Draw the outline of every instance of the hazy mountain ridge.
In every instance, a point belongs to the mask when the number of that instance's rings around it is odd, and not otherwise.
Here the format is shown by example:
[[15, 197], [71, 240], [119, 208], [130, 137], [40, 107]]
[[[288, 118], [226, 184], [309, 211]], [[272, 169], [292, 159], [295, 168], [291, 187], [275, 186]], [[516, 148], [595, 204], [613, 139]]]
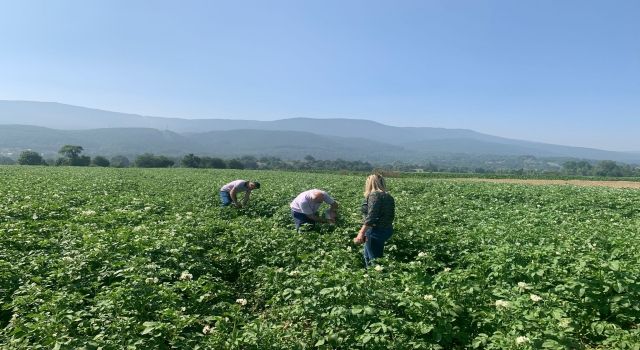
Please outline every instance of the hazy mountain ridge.
[[400, 147], [364, 139], [331, 137], [302, 132], [259, 130], [236, 130], [183, 134], [147, 128], [112, 128], [81, 130], [58, 130], [34, 126], [16, 125], [0, 125], [0, 152], [9, 153], [16, 153], [24, 149], [33, 149], [46, 154], [55, 154], [61, 146], [68, 143], [82, 145], [87, 154], [116, 155], [116, 154], [135, 155], [147, 152], [172, 156], [180, 156], [187, 153], [225, 157], [249, 155], [262, 156], [275, 156], [287, 159], [300, 159], [310, 154], [320, 159], [329, 159], [342, 158], [346, 160], [360, 160], [393, 162], [399, 158], [405, 161], [411, 161], [420, 159], [420, 153], [407, 151]]
[[[188, 153], [197, 153], [224, 156], [236, 156], [245, 154], [278, 156], [285, 158], [301, 158], [308, 154], [325, 159], [365, 160], [374, 162], [405, 161], [422, 161], [434, 155], [461, 154], [506, 155], [510, 156], [525, 155], [544, 157], [578, 158], [599, 160], [606, 159], [640, 164], [640, 152], [617, 152], [516, 140], [479, 133], [471, 130], [422, 127], [394, 127], [368, 120], [352, 119], [326, 119], [296, 118], [267, 121], [212, 119], [189, 119], [154, 117], [100, 110], [48, 102], [12, 101], [0, 101], [0, 125], [0, 145], [0, 149], [32, 148], [44, 152], [55, 151], [60, 144], [73, 143], [84, 145], [88, 152], [109, 154], [122, 153], [130, 154], [149, 152], [177, 155]], [[47, 129], [36, 129], [7, 124], [17, 124], [43, 127]]]

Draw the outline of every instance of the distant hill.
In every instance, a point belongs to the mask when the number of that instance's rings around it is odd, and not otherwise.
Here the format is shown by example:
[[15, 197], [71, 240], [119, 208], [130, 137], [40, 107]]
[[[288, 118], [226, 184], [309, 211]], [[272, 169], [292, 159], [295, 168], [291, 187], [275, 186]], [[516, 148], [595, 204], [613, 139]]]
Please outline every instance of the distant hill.
[[55, 153], [63, 144], [71, 144], [82, 145], [85, 150], [93, 154], [135, 154], [147, 152], [152, 152], [166, 154], [180, 154], [197, 151], [192, 142], [188, 137], [169, 131], [160, 131], [155, 129], [133, 128], [123, 128], [80, 130], [58, 130], [40, 127], [23, 125], [0, 125], [0, 149], [31, 149], [44, 153]]
[[254, 130], [213, 131], [204, 133], [179, 134], [171, 131], [162, 131], [146, 128], [118, 128], [79, 130], [58, 130], [34, 126], [16, 125], [0, 125], [0, 150], [18, 152], [24, 149], [33, 149], [46, 154], [55, 154], [63, 144], [81, 144], [88, 154], [114, 155], [118, 154], [133, 155], [147, 152], [172, 156], [179, 156], [189, 153], [227, 157], [247, 155], [264, 156], [275, 156], [287, 159], [300, 159], [310, 154], [320, 159], [329, 159], [342, 158], [346, 160], [363, 160], [383, 162], [391, 162], [395, 160], [416, 161], [420, 158], [420, 153], [407, 151], [400, 147], [364, 139], [323, 136], [310, 133], [286, 131]]
[[[246, 154], [279, 156], [285, 158], [301, 158], [308, 154], [324, 159], [366, 160], [375, 162], [404, 161], [423, 161], [436, 155], [441, 156], [451, 154], [513, 156], [526, 155], [541, 157], [574, 158], [600, 160], [607, 159], [630, 163], [640, 163], [640, 153], [615, 152], [510, 139], [480, 133], [470, 130], [421, 127], [394, 127], [367, 120], [294, 118], [271, 121], [163, 118], [113, 112], [49, 102], [11, 101], [0, 101], [0, 148], [21, 147], [46, 150], [55, 149], [59, 144], [76, 143], [103, 154], [152, 152], [177, 155], [191, 152], [224, 156], [233, 156]], [[48, 129], [28, 129], [25, 125], [43, 127]]]

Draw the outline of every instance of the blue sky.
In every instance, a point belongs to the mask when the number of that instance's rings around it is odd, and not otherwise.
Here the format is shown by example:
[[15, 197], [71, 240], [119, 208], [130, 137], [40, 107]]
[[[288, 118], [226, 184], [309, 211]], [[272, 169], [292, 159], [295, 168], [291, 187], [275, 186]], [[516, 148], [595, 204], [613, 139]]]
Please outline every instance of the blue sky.
[[369, 119], [392, 125], [464, 128], [501, 136], [570, 145], [640, 151], [640, 1], [505, 0], [381, 1], [170, 1], [0, 0], [0, 99], [51, 101], [137, 114], [194, 118], [224, 118], [269, 120], [293, 117], [335, 118], [339, 117]]

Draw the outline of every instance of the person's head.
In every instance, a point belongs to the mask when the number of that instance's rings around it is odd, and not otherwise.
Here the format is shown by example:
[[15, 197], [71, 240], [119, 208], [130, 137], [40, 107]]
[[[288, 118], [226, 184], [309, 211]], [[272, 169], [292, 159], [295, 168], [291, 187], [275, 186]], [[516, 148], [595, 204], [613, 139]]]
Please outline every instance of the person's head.
[[364, 192], [364, 196], [366, 197], [372, 192], [378, 191], [379, 192], [386, 192], [386, 186], [384, 178], [378, 174], [373, 174], [368, 176], [366, 180]]
[[321, 203], [325, 200], [323, 192], [319, 190], [314, 190], [311, 195], [312, 201], [317, 203]]
[[248, 187], [250, 190], [259, 189], [260, 187], [260, 183], [256, 181], [250, 181], [248, 185]]

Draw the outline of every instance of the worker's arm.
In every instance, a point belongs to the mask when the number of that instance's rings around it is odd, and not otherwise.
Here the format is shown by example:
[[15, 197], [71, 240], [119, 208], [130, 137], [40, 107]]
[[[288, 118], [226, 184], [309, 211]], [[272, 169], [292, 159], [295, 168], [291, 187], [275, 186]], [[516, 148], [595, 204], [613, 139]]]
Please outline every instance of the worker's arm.
[[229, 192], [232, 202], [232, 203], [234, 206], [238, 206], [237, 197], [237, 193], [235, 188], [234, 188]]
[[246, 206], [248, 204], [250, 196], [251, 191], [249, 190], [247, 191], [246, 191], [242, 202], [242, 206]]

